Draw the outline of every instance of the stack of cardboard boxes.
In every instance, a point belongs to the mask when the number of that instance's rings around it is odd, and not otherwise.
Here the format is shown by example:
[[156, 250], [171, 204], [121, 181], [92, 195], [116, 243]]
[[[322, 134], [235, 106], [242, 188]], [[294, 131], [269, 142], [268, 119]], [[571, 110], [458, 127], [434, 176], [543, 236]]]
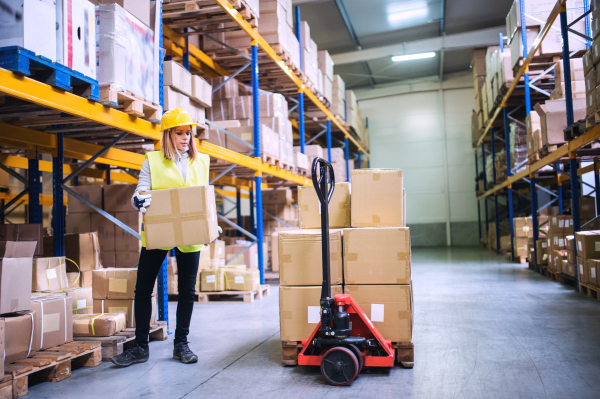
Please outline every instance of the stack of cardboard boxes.
[[474, 87], [475, 93], [475, 108], [472, 117], [472, 140], [474, 146], [476, 144], [481, 134], [481, 130], [488, 121], [487, 100], [485, 85], [486, 79], [486, 49], [474, 49], [471, 53], [471, 63], [470, 63], [473, 74]]
[[333, 70], [334, 64], [332, 59], [327, 50], [318, 51], [318, 68], [322, 76], [322, 81], [323, 81], [321, 94], [331, 105], [333, 97]]
[[599, 284], [598, 274], [600, 270], [600, 231], [595, 231], [584, 231], [575, 233], [574, 242], [576, 249], [577, 260], [576, 267], [578, 275], [578, 279], [579, 283], [589, 284], [598, 288]]
[[[402, 183], [402, 171], [389, 169], [362, 169], [353, 171], [351, 185], [345, 182], [337, 183], [329, 206], [330, 234], [330, 264], [331, 294], [335, 295], [343, 292], [351, 294], [385, 339], [395, 342], [410, 342], [412, 338], [412, 300], [410, 266], [410, 243], [409, 230], [405, 226], [405, 195]], [[279, 233], [280, 303], [281, 341], [300, 341], [308, 338], [320, 320], [319, 300], [321, 291], [322, 273], [320, 215], [320, 205], [313, 187], [299, 188], [300, 220], [301, 230]]]
[[573, 234], [573, 220], [572, 216], [568, 216], [559, 215], [549, 217], [548, 252], [549, 252], [548, 269], [558, 273], [562, 272], [562, 260], [567, 259], [567, 236]]
[[[267, 252], [267, 259], [271, 259], [272, 271], [277, 271], [278, 267], [273, 261], [273, 256], [278, 257], [272, 253], [277, 251], [276, 246], [276, 242], [272, 238], [278, 231], [294, 230], [298, 228], [298, 222], [299, 208], [293, 204], [292, 190], [288, 188], [281, 188], [279, 189], [263, 190], [262, 194], [263, 198], [263, 242]], [[276, 218], [286, 223], [284, 224], [279, 222]]]

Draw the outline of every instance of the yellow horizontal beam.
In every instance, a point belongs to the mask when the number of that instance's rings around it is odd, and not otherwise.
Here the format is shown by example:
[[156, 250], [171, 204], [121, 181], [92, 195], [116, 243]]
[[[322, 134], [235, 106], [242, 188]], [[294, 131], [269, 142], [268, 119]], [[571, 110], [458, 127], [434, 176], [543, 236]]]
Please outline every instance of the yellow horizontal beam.
[[[520, 78], [526, 73], [528, 73], [528, 67], [539, 47], [556, 20], [564, 6], [567, 0], [558, 0], [555, 5], [546, 22], [546, 23], [535, 40], [527, 56], [522, 65], [519, 69], [507, 91], [498, 107], [495, 110], [493, 115], [488, 122], [483, 133], [478, 140], [475, 150], [477, 150], [490, 130], [494, 122], [499, 115], [501, 111], [507, 104], [508, 100], [519, 82]], [[521, 39], [519, 37], [515, 39]]]
[[365, 155], [369, 154], [359, 142], [352, 137], [349, 133], [322, 102], [306, 87], [303, 82], [285, 63], [277, 54], [269, 44], [262, 37], [227, 0], [214, 0], [225, 12], [229, 14], [232, 18], [263, 50], [290, 78], [297, 86], [299, 90], [305, 94], [327, 117], [330, 120], [344, 133], [345, 137], [349, 138]]
[[[215, 192], [224, 196], [231, 197], [236, 197], [236, 192], [215, 188]], [[249, 199], [249, 194], [243, 193], [241, 193], [241, 198], [245, 199]]]

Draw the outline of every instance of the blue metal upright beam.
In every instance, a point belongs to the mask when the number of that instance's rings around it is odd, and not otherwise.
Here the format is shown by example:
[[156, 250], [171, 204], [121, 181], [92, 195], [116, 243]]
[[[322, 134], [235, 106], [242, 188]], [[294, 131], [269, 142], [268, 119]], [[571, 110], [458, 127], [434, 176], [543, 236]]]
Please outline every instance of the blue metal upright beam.
[[254, 204], [254, 188], [252, 183], [250, 181], [249, 196], [250, 218], [250, 230], [251, 234], [256, 235], [255, 213]]
[[[53, 236], [54, 256], [64, 256], [65, 215], [64, 199], [62, 186], [63, 176], [63, 132], [56, 133], [56, 151], [53, 155]], [[62, 125], [57, 126], [62, 128]]]
[[[189, 55], [189, 36], [185, 36], [185, 51], [183, 55], [183, 64], [184, 68], [189, 71], [190, 70]], [[184, 28], [184, 32], [187, 33], [188, 31], [188, 27]]]
[[349, 141], [347, 137], [346, 136], [345, 141], [344, 149], [345, 153], [346, 175], [346, 181], [349, 182], [350, 180], [349, 158]]
[[[242, 216], [241, 201], [241, 192], [239, 187], [236, 187], [236, 213], [237, 225], [239, 226], [243, 226]], [[237, 233], [237, 237], [242, 237], [242, 232], [238, 230]]]
[[533, 261], [534, 265], [534, 269], [537, 273], [538, 270], [537, 259], [537, 251], [538, 229], [538, 219], [537, 215], [538, 209], [538, 205], [537, 192], [535, 182], [535, 175], [531, 174], [530, 177], [531, 204], [533, 233], [534, 251], [534, 257]]
[[[298, 94], [298, 110], [299, 118], [298, 116], [300, 148], [301, 153], [305, 154], [305, 135], [304, 112], [304, 98], [303, 89], [299, 89]], [[301, 71], [303, 70], [302, 66], [303, 52], [303, 46], [300, 27], [301, 23], [300, 14], [300, 7], [295, 5], [295, 20], [296, 24], [295, 28], [295, 33], [299, 43], [299, 67]]]
[[574, 122], [573, 107], [573, 102], [571, 80], [570, 60], [569, 51], [568, 26], [566, 9], [560, 13], [560, 17], [562, 41], [563, 65], [564, 77], [563, 75], [566, 107], [567, 121], [567, 126], [571, 126]]
[[596, 216], [600, 215], [600, 175], [598, 170], [599, 164], [598, 160], [594, 158], [594, 170], [595, 188], [595, 192], [596, 212]]
[[39, 196], [42, 192], [41, 178], [41, 174], [39, 170], [39, 154], [34, 149], [28, 160], [28, 175], [29, 197], [29, 217], [28, 219], [29, 223], [43, 223], [43, 210], [39, 200]]
[[358, 164], [358, 169], [361, 169], [361, 152], [360, 149], [357, 153], [357, 154], [358, 160], [357, 158]]
[[[510, 131], [508, 119], [508, 112], [506, 107], [504, 107], [503, 110], [504, 125], [505, 137], [505, 149], [506, 155], [507, 175], [507, 179], [512, 175], [511, 166], [510, 138]], [[514, 245], [513, 206], [512, 189], [512, 185], [508, 184], [508, 204], [510, 232], [511, 252], [511, 257], [514, 262], [515, 251], [514, 253]]]
[[[494, 197], [494, 204], [495, 222], [496, 238], [497, 250], [497, 254], [501, 253], [500, 252], [500, 238], [499, 221], [498, 198], [497, 194], [495, 192]], [[493, 129], [490, 129], [491, 137], [491, 152], [492, 160], [493, 182], [494, 187], [497, 183], [496, 171], [495, 162], [495, 133]]]
[[[591, 22], [590, 17], [591, 19], [591, 15], [587, 15], [585, 18], [585, 34], [587, 37], [591, 37], [592, 35]], [[588, 12], [590, 8], [590, 2], [589, 0], [585, 0], [583, 1], [584, 7], [584, 13]], [[592, 43], [588, 40], [586, 40], [586, 49], [590, 48]]]
[[[521, 35], [523, 51], [523, 60], [527, 57], [528, 52], [527, 39], [526, 21], [525, 0], [520, 0], [521, 30]], [[529, 77], [528, 68], [526, 68], [524, 75], [525, 101], [525, 105], [526, 115], [529, 115], [531, 108]]]
[[[256, 231], [258, 258], [258, 266], [260, 274], [260, 284], [265, 285], [264, 274], [263, 231], [262, 187], [262, 177], [260, 173], [255, 174], [256, 199], [256, 223], [257, 227]], [[253, 117], [253, 121], [260, 121], [259, 103], [258, 52], [256, 42], [253, 40], [251, 48], [252, 76]], [[253, 124], [254, 152], [254, 156], [260, 159], [260, 126], [257, 122]], [[303, 116], [300, 119], [302, 122]]]
[[328, 160], [331, 164], [332, 160], [331, 150], [332, 146], [331, 129], [331, 123], [330, 119], [327, 119], [326, 123], [327, 127], [327, 131], [326, 135], [327, 135], [326, 139], [327, 143], [327, 152]]

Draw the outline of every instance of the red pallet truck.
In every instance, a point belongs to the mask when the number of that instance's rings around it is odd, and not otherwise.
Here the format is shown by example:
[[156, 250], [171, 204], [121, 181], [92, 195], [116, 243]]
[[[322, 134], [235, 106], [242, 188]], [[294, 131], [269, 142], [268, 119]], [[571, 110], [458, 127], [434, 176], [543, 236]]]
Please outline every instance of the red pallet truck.
[[385, 340], [351, 296], [347, 294], [341, 294], [331, 297], [328, 205], [335, 187], [335, 180], [332, 164], [320, 158], [315, 158], [312, 164], [312, 181], [320, 202], [321, 212], [322, 258], [323, 281], [320, 301], [321, 319], [310, 337], [302, 342], [303, 347], [298, 356], [298, 365], [320, 366], [323, 377], [332, 385], [341, 386], [350, 384], [357, 376], [363, 367], [394, 367], [395, 353], [390, 340]]

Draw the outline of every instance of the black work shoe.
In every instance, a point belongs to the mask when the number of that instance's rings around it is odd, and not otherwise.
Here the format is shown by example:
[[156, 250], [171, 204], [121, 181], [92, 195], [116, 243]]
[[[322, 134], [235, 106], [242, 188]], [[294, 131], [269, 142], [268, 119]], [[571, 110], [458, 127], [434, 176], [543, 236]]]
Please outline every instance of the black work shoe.
[[187, 364], [192, 363], [196, 363], [198, 360], [198, 358], [190, 349], [187, 342], [181, 343], [176, 344], [173, 353], [173, 359], [179, 360], [183, 363]]
[[113, 363], [119, 366], [126, 367], [131, 365], [134, 363], [142, 363], [148, 361], [149, 357], [149, 348], [144, 348], [141, 346], [136, 344], [131, 348], [121, 354], [115, 356], [111, 359]]

